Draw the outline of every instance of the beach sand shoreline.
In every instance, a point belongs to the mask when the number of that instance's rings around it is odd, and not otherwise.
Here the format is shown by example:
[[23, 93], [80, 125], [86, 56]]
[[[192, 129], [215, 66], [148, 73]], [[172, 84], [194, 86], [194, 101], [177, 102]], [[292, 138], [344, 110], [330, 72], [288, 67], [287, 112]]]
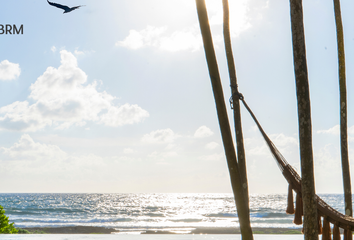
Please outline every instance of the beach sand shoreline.
[[[86, 226], [73, 226], [71, 227], [42, 227], [26, 228], [22, 228], [32, 233], [53, 234], [118, 234], [122, 232], [113, 228], [98, 227]], [[186, 234], [240, 234], [240, 228], [234, 228], [224, 227], [226, 228], [199, 227]], [[256, 234], [301, 234], [301, 228], [253, 228], [253, 233]], [[150, 230], [142, 231], [141, 234], [180, 234], [173, 232], [170, 228], [167, 230]], [[130, 233], [125, 231], [124, 233], [128, 234]]]

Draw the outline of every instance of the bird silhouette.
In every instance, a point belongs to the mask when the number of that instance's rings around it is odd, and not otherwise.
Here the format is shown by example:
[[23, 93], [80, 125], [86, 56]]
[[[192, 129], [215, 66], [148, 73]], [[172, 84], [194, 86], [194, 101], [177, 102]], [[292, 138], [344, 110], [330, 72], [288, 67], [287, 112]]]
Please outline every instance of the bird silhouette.
[[63, 5], [51, 2], [50, 2], [47, 0], [47, 2], [51, 5], [56, 7], [59, 8], [63, 9], [65, 11], [62, 13], [67, 13], [79, 8], [82, 6], [83, 6], [85, 5], [81, 5], [73, 7], [70, 8], [70, 7]]

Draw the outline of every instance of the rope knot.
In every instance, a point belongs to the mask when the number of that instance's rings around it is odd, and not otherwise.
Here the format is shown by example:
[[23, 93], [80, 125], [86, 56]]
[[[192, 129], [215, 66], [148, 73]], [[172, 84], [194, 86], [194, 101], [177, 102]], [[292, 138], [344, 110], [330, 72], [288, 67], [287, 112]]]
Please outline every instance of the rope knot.
[[234, 109], [233, 102], [234, 104], [234, 98], [237, 97], [242, 101], [244, 100], [244, 98], [243, 94], [238, 91], [238, 85], [230, 85], [231, 88], [234, 92], [231, 96], [229, 100], [231, 109]]

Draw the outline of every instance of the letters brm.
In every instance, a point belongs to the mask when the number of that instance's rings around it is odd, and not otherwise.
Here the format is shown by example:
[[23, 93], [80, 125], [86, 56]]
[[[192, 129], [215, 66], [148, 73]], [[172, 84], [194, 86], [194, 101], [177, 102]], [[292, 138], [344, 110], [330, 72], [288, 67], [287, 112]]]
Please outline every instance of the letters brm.
[[0, 35], [5, 34], [23, 34], [23, 24], [19, 27], [17, 27], [14, 23], [13, 25], [7, 24], [6, 25], [0, 24]]

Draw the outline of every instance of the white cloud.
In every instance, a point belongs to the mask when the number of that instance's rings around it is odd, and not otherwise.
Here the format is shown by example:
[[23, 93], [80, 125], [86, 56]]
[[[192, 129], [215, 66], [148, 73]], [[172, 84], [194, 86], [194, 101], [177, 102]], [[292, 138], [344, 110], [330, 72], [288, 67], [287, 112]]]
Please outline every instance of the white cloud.
[[54, 145], [48, 145], [39, 143], [34, 141], [27, 133], [21, 136], [19, 141], [9, 148], [0, 147], [0, 149], [4, 155], [14, 160], [45, 160], [47, 161], [57, 159], [61, 159], [67, 157], [67, 154], [58, 147]]
[[250, 129], [250, 131], [257, 132], [258, 134], [259, 130], [259, 129], [255, 123]]
[[51, 50], [54, 54], [55, 53], [57, 49], [55, 48], [57, 47], [53, 46], [52, 45]]
[[296, 138], [287, 136], [282, 133], [278, 134], [272, 134], [269, 136], [275, 145], [279, 148], [280, 148], [288, 146], [298, 146], [298, 140]]
[[[170, 29], [166, 27], [147, 26], [146, 28], [141, 30], [131, 29], [128, 35], [124, 40], [116, 42], [116, 46], [120, 46], [135, 50], [145, 47], [153, 47], [165, 51], [175, 52], [178, 51], [197, 51], [201, 49], [203, 44], [202, 41], [199, 24], [197, 20], [193, 23], [189, 25], [191, 26], [178, 29]], [[230, 13], [230, 29], [231, 37], [236, 37], [240, 35], [240, 33], [248, 29], [252, 26], [250, 22], [249, 16], [249, 0], [242, 0], [238, 1], [230, 1], [229, 5]], [[206, 2], [208, 11], [210, 26], [215, 25], [218, 29], [215, 33], [213, 30], [213, 41], [216, 48], [223, 42], [223, 36], [222, 32], [223, 16], [222, 2], [220, 1], [210, 0]]]
[[198, 31], [200, 29], [192, 28], [187, 28], [189, 29], [184, 29], [180, 31], [174, 31], [173, 33], [168, 36], [164, 36], [160, 39], [159, 46], [160, 49], [172, 52], [188, 50], [196, 51], [200, 49], [202, 46], [202, 40], [201, 36]]
[[200, 160], [207, 161], [220, 161], [225, 159], [225, 154], [223, 153], [214, 153], [216, 154], [206, 155], [199, 157]]
[[[340, 127], [338, 124], [333, 127], [326, 130], [318, 130], [317, 133], [322, 134], [338, 135], [336, 136], [340, 135]], [[348, 127], [348, 140], [352, 142], [353, 140], [354, 142], [354, 126], [350, 126], [352, 127]]]
[[0, 80], [13, 80], [20, 76], [21, 70], [19, 66], [19, 64], [9, 62], [8, 60], [2, 60], [4, 61], [0, 62]]
[[80, 51], [76, 49], [74, 52], [74, 54], [77, 55], [75, 56], [82, 55], [86, 54], [82, 51]]
[[[170, 150], [176, 148], [177, 145], [173, 143], [169, 143], [165, 148], [166, 150]], [[179, 135], [178, 136], [179, 138]]]
[[174, 151], [167, 151], [161, 152], [155, 151], [153, 152], [152, 153], [148, 155], [148, 158], [152, 159], [158, 162], [158, 163], [161, 162], [159, 163], [166, 161], [166, 159], [170, 159], [179, 155]]
[[270, 155], [271, 153], [269, 149], [265, 143], [263, 143], [263, 144], [259, 146], [260, 145], [251, 147], [250, 148], [247, 152], [246, 151], [247, 155], [256, 156], [272, 156]]
[[211, 150], [212, 150], [218, 147], [219, 145], [219, 144], [215, 142], [211, 142], [207, 144], [206, 144], [205, 148]]
[[147, 26], [146, 28], [140, 31], [134, 30], [130, 30], [128, 36], [122, 41], [118, 41], [115, 46], [120, 46], [135, 50], [138, 49], [149, 46], [150, 47], [155, 47], [161, 50], [169, 51], [173, 52], [186, 50], [190, 50], [195, 51], [201, 48], [202, 44], [202, 40], [197, 26], [171, 32], [168, 32], [168, 27], [161, 27]]
[[326, 144], [326, 145], [314, 151], [314, 156], [315, 162], [314, 160], [315, 167], [325, 167], [329, 169], [333, 168], [336, 166], [341, 166], [340, 153], [340, 147], [333, 144]]
[[112, 127], [125, 125], [128, 124], [132, 124], [140, 122], [149, 116], [148, 112], [144, 110], [136, 104], [132, 105], [128, 104], [125, 104], [119, 107], [112, 107], [108, 108], [108, 112], [102, 115], [100, 123], [102, 123], [108, 126], [112, 126]]
[[147, 26], [146, 28], [140, 31], [132, 30], [129, 31], [129, 35], [122, 41], [118, 41], [115, 46], [121, 46], [126, 47], [132, 49], [137, 49], [141, 48], [145, 46], [157, 46], [159, 41], [159, 39], [166, 29], [166, 27], [161, 27]]
[[97, 90], [97, 82], [85, 85], [87, 81], [87, 75], [77, 66], [77, 60], [73, 54], [62, 49], [61, 54], [61, 64], [58, 68], [48, 67], [46, 71], [30, 87], [31, 92], [28, 98], [36, 102], [30, 106], [29, 101], [15, 102], [0, 109], [0, 129], [24, 131], [35, 131], [46, 126], [56, 126], [56, 129], [64, 129], [73, 125], [80, 126], [84, 126], [87, 121], [91, 121], [108, 126], [115, 127], [130, 124], [139, 123], [149, 116], [148, 112], [137, 105], [126, 104], [119, 106], [112, 103], [117, 98], [104, 91], [99, 93]]
[[194, 135], [195, 138], [203, 138], [208, 137], [212, 135], [213, 135], [213, 133], [209, 128], [205, 126], [200, 126], [202, 127], [199, 127], [196, 131]]
[[[287, 160], [288, 162], [292, 163], [298, 160], [299, 150], [299, 145], [297, 139], [291, 136], [287, 136], [282, 133], [278, 134], [270, 134], [269, 137], [274, 144], [281, 153]], [[265, 141], [261, 135], [257, 137], [244, 139], [245, 146], [246, 152], [246, 159], [248, 154], [253, 157], [272, 157], [271, 151]]]
[[317, 133], [322, 133], [326, 134], [339, 135], [340, 131], [339, 125], [335, 125], [335, 126], [329, 129], [325, 130], [318, 130]]
[[166, 143], [172, 143], [178, 136], [172, 130], [168, 128], [168, 129], [157, 130], [145, 135], [142, 137], [142, 141], [148, 143], [159, 143], [157, 144]]
[[5, 130], [3, 129], [12, 130], [23, 130], [34, 131], [36, 130], [52, 124], [51, 120], [47, 118], [42, 118], [41, 113], [37, 109], [35, 105], [29, 105], [28, 101], [21, 102], [17, 101], [11, 104], [0, 108], [0, 114], [5, 116], [0, 117], [0, 129]]
[[124, 154], [129, 154], [134, 153], [134, 150], [130, 148], [125, 148], [123, 151]]
[[7, 179], [11, 178], [10, 182], [18, 182], [20, 185], [31, 181], [37, 185], [42, 185], [46, 183], [52, 183], [50, 185], [57, 187], [59, 182], [65, 182], [73, 184], [73, 180], [91, 179], [99, 174], [102, 176], [107, 172], [107, 166], [103, 158], [100, 157], [93, 154], [79, 155], [72, 155], [65, 152], [55, 145], [41, 143], [33, 140], [27, 133], [21, 136], [20, 140], [8, 148], [2, 147], [0, 149], [0, 162], [2, 167], [0, 170], [0, 176], [7, 176]]
[[349, 134], [348, 139], [350, 141], [354, 141], [354, 125], [348, 129], [348, 136]]

